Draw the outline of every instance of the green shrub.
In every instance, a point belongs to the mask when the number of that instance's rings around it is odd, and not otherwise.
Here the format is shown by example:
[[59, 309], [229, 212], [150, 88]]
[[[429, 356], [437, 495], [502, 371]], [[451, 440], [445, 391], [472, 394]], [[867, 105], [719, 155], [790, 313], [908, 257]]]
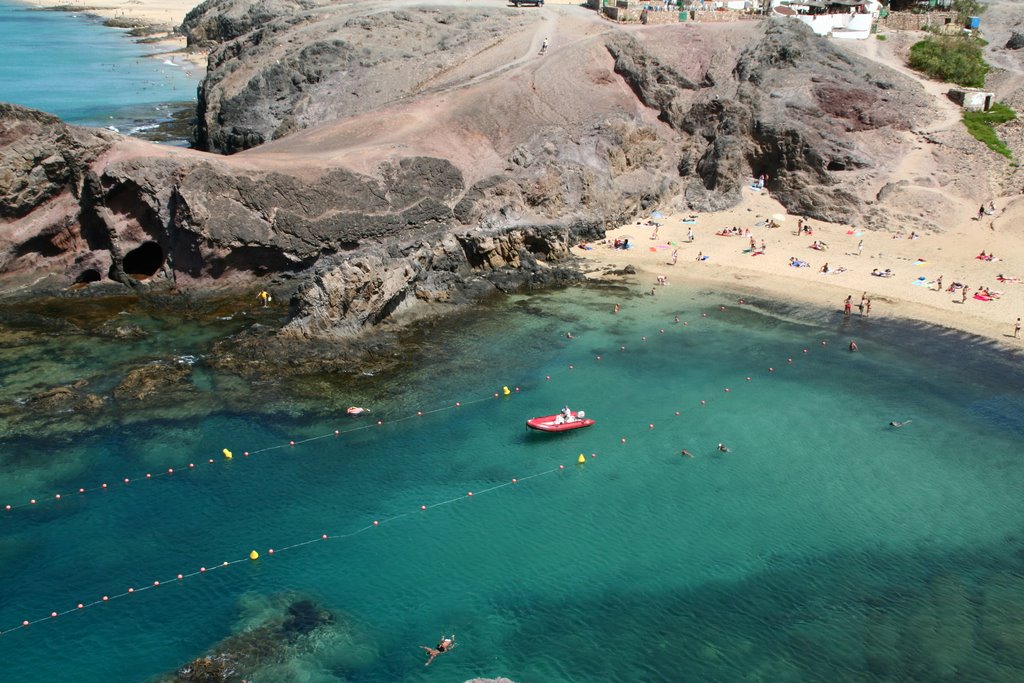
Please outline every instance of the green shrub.
[[932, 78], [948, 82], [952, 82], [965, 87], [983, 87], [986, 75], [990, 67], [983, 59], [981, 47], [976, 40], [968, 37], [939, 36], [918, 42], [911, 47], [908, 63], [910, 67]]
[[885, 34], [876, 34], [876, 36], [877, 40], [884, 41], [888, 38]]
[[1005, 123], [1016, 118], [1016, 113], [1007, 105], [1000, 103], [996, 103], [986, 112], [965, 112], [962, 117], [965, 126], [972, 136], [985, 144], [992, 150], [1012, 160], [1012, 153], [1002, 140], [998, 136], [994, 128], [995, 125]]

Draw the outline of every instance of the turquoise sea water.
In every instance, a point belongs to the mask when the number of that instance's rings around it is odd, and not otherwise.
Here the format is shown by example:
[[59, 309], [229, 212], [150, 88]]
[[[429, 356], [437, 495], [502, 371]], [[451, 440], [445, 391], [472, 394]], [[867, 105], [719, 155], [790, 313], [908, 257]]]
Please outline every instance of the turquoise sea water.
[[[734, 297], [673, 287], [652, 298], [613, 288], [580, 288], [513, 298], [431, 329], [415, 370], [373, 379], [350, 400], [373, 410], [361, 419], [269, 403], [262, 415], [203, 408], [176, 420], [135, 413], [76, 436], [4, 439], [0, 502], [0, 549], [0, 680], [141, 681], [173, 670], [262, 616], [281, 595], [307, 596], [335, 614], [336, 623], [305, 648], [251, 676], [255, 681], [455, 681], [504, 675], [515, 681], [1018, 681], [1024, 678], [1024, 378], [1019, 359], [937, 330], [811, 312], [796, 322], [736, 304]], [[162, 349], [157, 336], [115, 347], [128, 358], [203, 352], [204, 329], [170, 325], [177, 333]], [[566, 403], [598, 420], [591, 428], [559, 436], [527, 432], [525, 418], [554, 412]], [[197, 387], [197, 405], [228, 404], [238, 386], [205, 370]], [[79, 377], [89, 363], [35, 358], [35, 375]], [[428, 667], [420, 647], [454, 630], [459, 646]], [[12, 369], [31, 354], [14, 342], [0, 351], [1, 364], [27, 387], [31, 382]], [[349, 398], [325, 388], [324, 405], [345, 405]], [[845, 350], [851, 336], [861, 345], [856, 355]], [[886, 426], [893, 419], [912, 421], [900, 430]]]
[[167, 119], [186, 102], [194, 105], [200, 70], [177, 57], [148, 57], [165, 48], [137, 43], [122, 30], [103, 26], [99, 18], [80, 13], [39, 11], [30, 4], [0, 0], [0, 100], [46, 111], [74, 124], [98, 127], [112, 126], [126, 134], [137, 134]]

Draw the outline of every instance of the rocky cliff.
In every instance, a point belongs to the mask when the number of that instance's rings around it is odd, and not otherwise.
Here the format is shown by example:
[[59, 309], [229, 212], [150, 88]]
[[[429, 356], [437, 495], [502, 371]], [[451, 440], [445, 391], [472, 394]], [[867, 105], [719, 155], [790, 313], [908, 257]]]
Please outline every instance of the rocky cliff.
[[[252, 286], [271, 277], [291, 296], [285, 336], [338, 338], [355, 335], [391, 317], [405, 318], [514, 287], [576, 278], [569, 247], [579, 241], [601, 238], [603, 227], [659, 206], [707, 210], [735, 204], [752, 175], [768, 174], [770, 191], [792, 210], [823, 219], [854, 219], [864, 210], [858, 184], [886, 162], [884, 143], [928, 113], [918, 88], [848, 55], [796, 22], [745, 22], [732, 26], [658, 26], [637, 30], [608, 25], [583, 8], [546, 8], [536, 13], [495, 6], [398, 6], [362, 3], [211, 0], [190, 13], [184, 27], [192, 41], [215, 45], [201, 97], [200, 145], [230, 156], [169, 149], [64, 125], [50, 116], [13, 107], [0, 108], [0, 219], [4, 226], [0, 258], [7, 290], [43, 276], [51, 286], [158, 288]], [[558, 38], [544, 57], [536, 52], [557, 18]]]

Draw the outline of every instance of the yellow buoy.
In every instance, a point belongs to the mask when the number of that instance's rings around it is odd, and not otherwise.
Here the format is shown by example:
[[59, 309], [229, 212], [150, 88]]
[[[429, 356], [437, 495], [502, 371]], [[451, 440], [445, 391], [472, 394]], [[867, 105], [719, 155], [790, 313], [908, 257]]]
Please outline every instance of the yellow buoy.
[[259, 558], [259, 554], [256, 550], [252, 550], [249, 555], [250, 560], [256, 560]]
[[511, 391], [510, 390], [507, 386], [503, 386], [502, 391], [503, 395], [507, 396], [510, 395]]
[[233, 457], [233, 453], [225, 447], [222, 451], [223, 454], [226, 459], [230, 459]]
[[581, 453], [578, 458], [578, 464], [584, 464], [586, 461], [585, 455]]

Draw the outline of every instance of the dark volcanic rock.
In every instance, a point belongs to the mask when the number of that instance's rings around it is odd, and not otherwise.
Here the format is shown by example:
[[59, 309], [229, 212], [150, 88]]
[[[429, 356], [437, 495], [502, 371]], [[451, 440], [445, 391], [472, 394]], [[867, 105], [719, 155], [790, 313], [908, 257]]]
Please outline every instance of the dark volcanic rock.
[[184, 363], [155, 363], [150, 365], [132, 369], [122, 381], [114, 390], [114, 397], [120, 400], [147, 400], [170, 389], [178, 391], [182, 389], [191, 389], [190, 379], [192, 367]]
[[116, 137], [106, 132], [66, 125], [57, 117], [38, 111], [0, 102], [0, 213], [0, 218], [16, 218], [23, 217], [39, 206], [63, 192], [79, 195], [85, 166], [110, 147]]
[[1005, 45], [1006, 48], [1015, 50], [1024, 48], [1024, 34], [1016, 31], [1013, 31], [1010, 38]]
[[286, 19], [295, 16], [298, 11], [312, 9], [317, 4], [306, 0], [293, 1], [285, 0], [261, 0], [257, 2], [238, 2], [234, 0], [207, 0], [189, 11], [179, 30], [186, 36], [188, 45], [205, 47], [230, 41], [256, 28], [264, 26], [283, 18], [285, 25], [298, 22], [294, 19]]
[[[678, 167], [680, 175], [691, 178], [685, 189], [686, 200], [694, 210], [719, 210], [736, 204], [749, 178], [764, 174], [769, 176], [768, 190], [792, 211], [831, 221], [851, 221], [864, 210], [856, 194], [834, 187], [842, 183], [835, 173], [869, 167], [874, 163], [859, 152], [851, 133], [882, 128], [907, 129], [926, 112], [926, 99], [911, 81], [847, 54], [797, 21], [770, 20], [760, 40], [741, 54], [732, 72], [736, 92], [730, 96], [720, 87], [701, 88], [693, 105], [683, 108], [684, 92], [695, 87], [690, 81], [673, 77], [633, 54], [643, 46], [617, 38], [607, 46], [616, 57], [616, 69], [623, 72], [645, 102], [659, 110], [661, 119], [692, 136], [690, 149], [682, 154]], [[900, 89], [893, 89], [892, 80], [899, 80]]]
[[254, 4], [241, 0], [209, 0], [191, 12], [182, 27], [190, 42], [212, 41], [222, 43], [210, 54], [208, 72], [199, 90], [199, 115], [195, 144], [200, 149], [230, 154], [276, 139], [308, 126], [361, 113], [426, 89], [432, 80], [501, 36], [525, 26], [527, 17], [491, 8], [412, 8], [395, 11], [383, 9], [368, 13], [358, 8], [317, 0], [298, 2], [275, 0]]
[[296, 599], [288, 604], [283, 613], [270, 616], [258, 625], [224, 639], [213, 647], [210, 654], [196, 659], [177, 670], [173, 676], [160, 679], [165, 683], [237, 683], [259, 677], [261, 669], [281, 663], [307, 645], [307, 641], [319, 631], [329, 629], [335, 622], [334, 615], [308, 599]]

